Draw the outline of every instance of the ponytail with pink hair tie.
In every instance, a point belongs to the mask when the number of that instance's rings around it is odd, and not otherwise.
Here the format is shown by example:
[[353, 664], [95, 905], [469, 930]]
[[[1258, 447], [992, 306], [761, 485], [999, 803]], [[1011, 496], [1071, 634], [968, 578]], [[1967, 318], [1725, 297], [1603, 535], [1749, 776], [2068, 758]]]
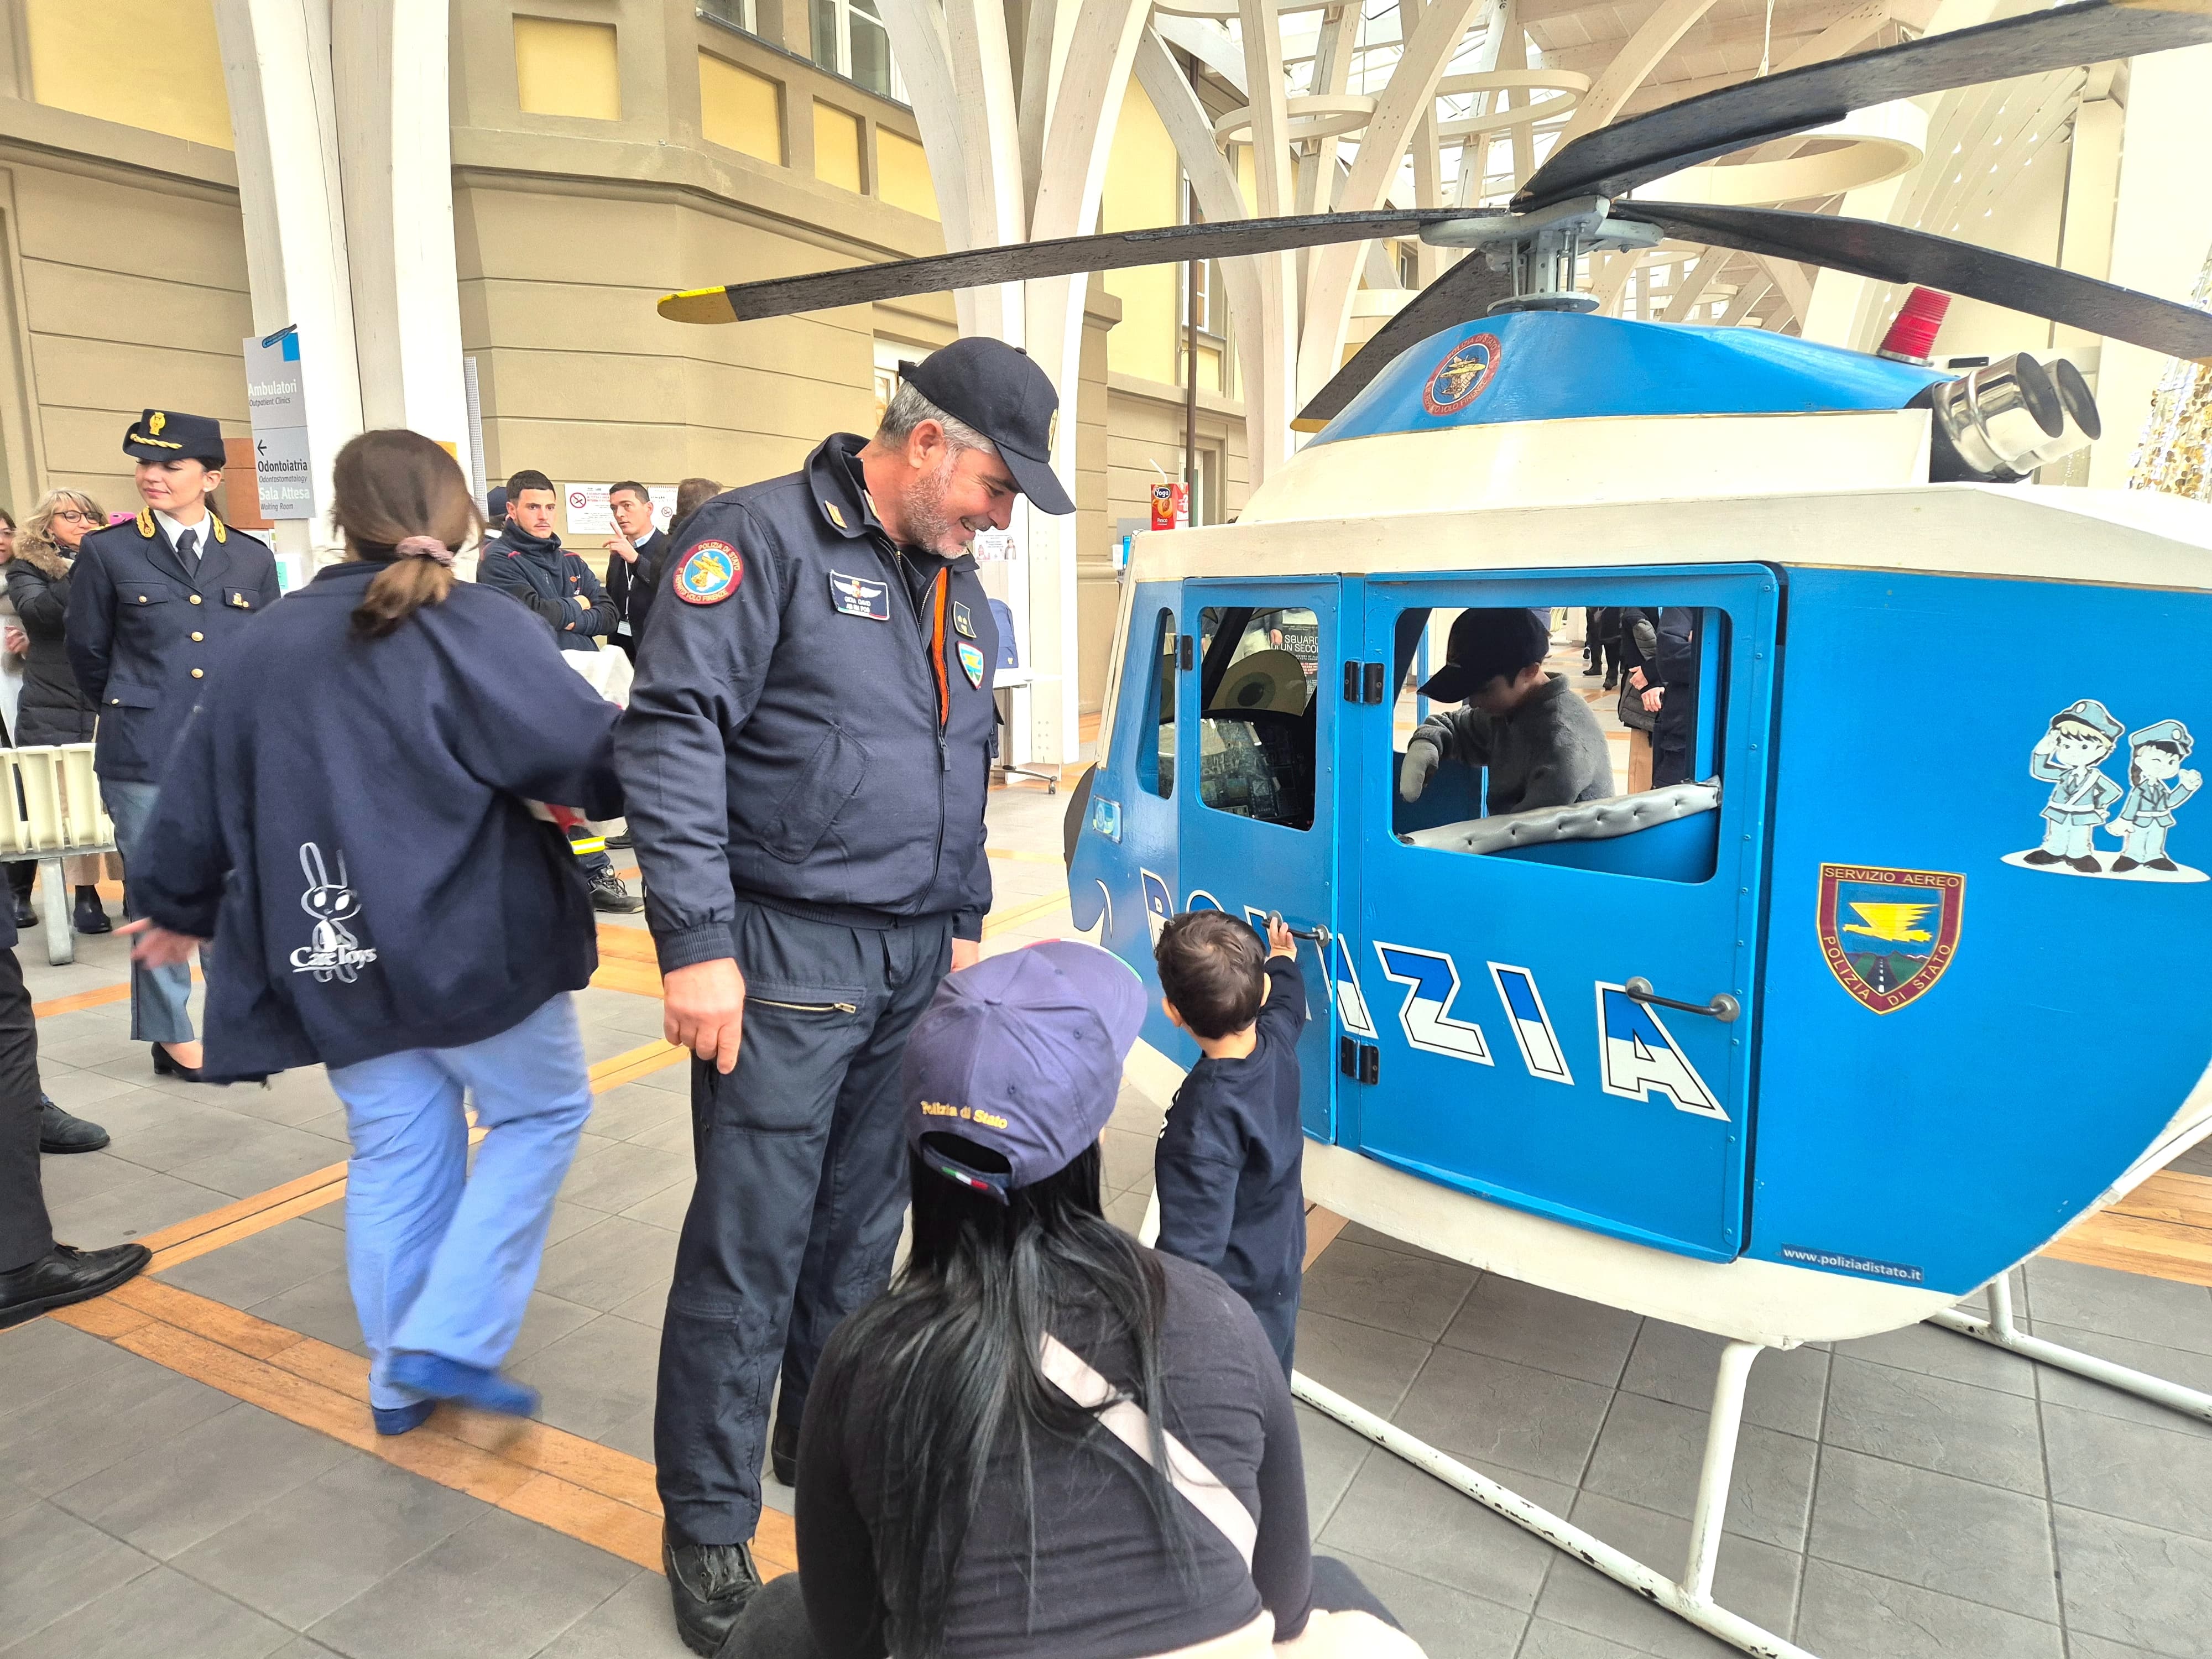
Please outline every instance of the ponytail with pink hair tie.
[[451, 567], [454, 562], [455, 553], [435, 537], [418, 535], [404, 538], [394, 546], [394, 558], [417, 557], [429, 559], [443, 566]]

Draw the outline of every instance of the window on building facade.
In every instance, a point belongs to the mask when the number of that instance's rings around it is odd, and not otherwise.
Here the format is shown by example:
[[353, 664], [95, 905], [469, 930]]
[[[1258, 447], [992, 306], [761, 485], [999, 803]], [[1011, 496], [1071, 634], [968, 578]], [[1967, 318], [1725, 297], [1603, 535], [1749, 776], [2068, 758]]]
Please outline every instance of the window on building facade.
[[748, 33], [757, 33], [755, 0], [696, 0], [696, 11], [698, 15]]
[[817, 64], [879, 94], [902, 102], [907, 101], [906, 88], [891, 58], [888, 32], [875, 0], [811, 0], [812, 58]]

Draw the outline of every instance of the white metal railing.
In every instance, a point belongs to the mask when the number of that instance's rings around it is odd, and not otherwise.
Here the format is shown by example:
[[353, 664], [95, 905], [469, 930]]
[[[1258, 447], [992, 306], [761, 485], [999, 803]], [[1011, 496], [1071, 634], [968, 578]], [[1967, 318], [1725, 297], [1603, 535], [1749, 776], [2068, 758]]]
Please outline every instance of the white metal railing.
[[0, 862], [36, 859], [40, 866], [41, 908], [49, 961], [57, 965], [73, 960], [74, 946], [62, 860], [116, 851], [114, 824], [105, 808], [94, 767], [94, 744], [85, 743], [0, 750], [0, 771], [12, 786], [4, 791], [16, 804], [13, 813], [0, 809]]

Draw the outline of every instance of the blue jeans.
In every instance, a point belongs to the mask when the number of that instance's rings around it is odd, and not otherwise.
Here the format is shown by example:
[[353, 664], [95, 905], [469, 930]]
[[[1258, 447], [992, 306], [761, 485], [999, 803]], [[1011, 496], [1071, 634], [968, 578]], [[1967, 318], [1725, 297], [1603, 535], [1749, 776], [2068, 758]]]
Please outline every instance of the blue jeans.
[[[194, 1034], [188, 1010], [192, 980], [189, 963], [149, 969], [133, 962], [131, 968], [131, 1040], [167, 1044], [191, 1042]], [[135, 921], [144, 914], [137, 904], [135, 872], [143, 868], [141, 860], [151, 854], [142, 841], [155, 813], [158, 791], [154, 783], [101, 778], [100, 784], [102, 799], [115, 825], [117, 845], [125, 864], [125, 915]]]
[[[516, 1339], [538, 1273], [554, 1202], [592, 1103], [590, 1081], [573, 1001], [564, 992], [499, 1036], [460, 1048], [404, 1050], [328, 1072], [331, 1084], [345, 1105], [353, 1148], [345, 1204], [349, 1280], [372, 1363], [370, 1399], [380, 1408], [403, 1406], [412, 1398], [384, 1381], [393, 1351], [428, 1352], [476, 1367], [497, 1368]], [[464, 1091], [473, 1096], [478, 1125], [489, 1130], [470, 1172]]]

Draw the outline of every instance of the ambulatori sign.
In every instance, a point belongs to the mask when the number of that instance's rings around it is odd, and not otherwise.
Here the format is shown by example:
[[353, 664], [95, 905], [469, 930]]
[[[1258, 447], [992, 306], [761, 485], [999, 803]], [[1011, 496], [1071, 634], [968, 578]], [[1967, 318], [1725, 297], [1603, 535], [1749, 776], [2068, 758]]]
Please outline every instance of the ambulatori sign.
[[307, 418], [302, 390], [302, 368], [300, 337], [295, 327], [266, 337], [247, 337], [243, 343], [259, 501], [264, 516], [272, 520], [306, 520], [313, 518], [313, 465], [308, 441]]

